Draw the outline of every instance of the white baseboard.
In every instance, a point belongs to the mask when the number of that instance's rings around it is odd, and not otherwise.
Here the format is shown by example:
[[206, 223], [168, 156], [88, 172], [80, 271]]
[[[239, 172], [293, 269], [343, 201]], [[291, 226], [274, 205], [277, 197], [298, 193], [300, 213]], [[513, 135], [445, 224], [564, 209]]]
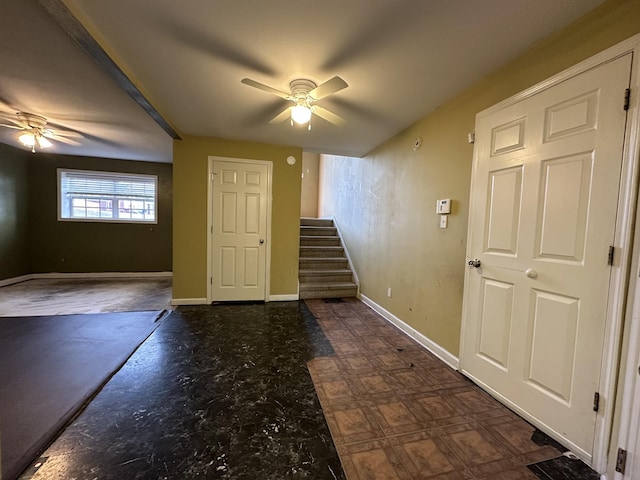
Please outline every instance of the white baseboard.
[[190, 305], [207, 305], [211, 303], [205, 298], [171, 298], [171, 306]]
[[459, 358], [455, 356], [409, 325], [364, 295], [360, 294], [361, 301], [370, 307], [398, 329], [402, 331], [453, 369], [458, 370], [459, 366]]
[[172, 272], [98, 272], [76, 273], [56, 273], [58, 272], [46, 273], [32, 274], [32, 279], [77, 279], [90, 278], [101, 279], [124, 278], [137, 278], [141, 279], [148, 278], [172, 277]]
[[33, 279], [33, 276], [29, 274], [25, 275], [24, 275], [17, 277], [10, 278], [8, 279], [0, 280], [0, 287], [2, 287], [14, 284], [19, 283]]
[[270, 295], [269, 297], [269, 301], [295, 301], [299, 300], [299, 295], [297, 294], [287, 294], [283, 295]]
[[7, 279], [0, 280], [0, 287], [6, 286], [30, 280], [41, 279], [83, 279], [87, 278], [100, 279], [128, 278], [133, 279], [159, 278], [172, 277], [172, 271], [166, 272], [97, 272], [75, 273], [64, 273], [58, 272], [29, 274]]

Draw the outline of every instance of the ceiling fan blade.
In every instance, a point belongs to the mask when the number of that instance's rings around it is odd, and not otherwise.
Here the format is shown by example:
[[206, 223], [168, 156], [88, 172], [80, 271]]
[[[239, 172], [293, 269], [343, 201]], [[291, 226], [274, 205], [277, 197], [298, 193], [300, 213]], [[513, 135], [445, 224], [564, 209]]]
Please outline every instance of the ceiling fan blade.
[[264, 91], [275, 95], [285, 99], [289, 99], [291, 98], [289, 93], [286, 93], [251, 79], [247, 78], [243, 78], [240, 82], [245, 84]]
[[49, 129], [47, 129], [42, 131], [42, 135], [46, 137], [58, 140], [60, 137], [67, 138], [84, 138], [84, 135], [82, 133], [74, 131], [70, 131], [65, 130], [64, 132], [55, 132]]
[[9, 128], [20, 130], [24, 129], [25, 128], [20, 126], [14, 125], [4, 124], [0, 124], [0, 127], [4, 127]]
[[81, 143], [75, 140], [63, 137], [63, 136], [56, 135], [50, 136], [45, 135], [45, 137], [51, 138], [52, 140], [60, 142], [69, 145], [77, 146], [81, 145]]
[[272, 119], [271, 119], [269, 123], [280, 123], [282, 122], [291, 116], [291, 107], [289, 106], [284, 110], [277, 115]]
[[335, 125], [340, 126], [346, 123], [344, 119], [338, 115], [320, 106], [314, 105], [312, 108], [312, 112], [321, 118]]
[[343, 79], [338, 76], [334, 76], [334, 77], [325, 82], [309, 92], [309, 96], [310, 96], [316, 100], [323, 98], [329, 95], [337, 92], [347, 87], [348, 85]]

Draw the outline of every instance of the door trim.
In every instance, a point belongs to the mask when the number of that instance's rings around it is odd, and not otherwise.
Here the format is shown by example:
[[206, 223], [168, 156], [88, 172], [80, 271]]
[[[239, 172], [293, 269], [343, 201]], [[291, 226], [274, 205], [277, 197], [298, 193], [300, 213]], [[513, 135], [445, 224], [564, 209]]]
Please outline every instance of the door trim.
[[[609, 292], [610, 301], [607, 310], [607, 318], [604, 336], [603, 354], [599, 390], [601, 401], [601, 409], [596, 418], [593, 454], [590, 462], [593, 468], [599, 472], [606, 472], [608, 465], [608, 453], [615, 410], [616, 384], [619, 372], [617, 367], [621, 352], [622, 328], [625, 317], [625, 305], [634, 298], [628, 282], [632, 252], [640, 249], [640, 242], [632, 248], [633, 229], [638, 194], [638, 158], [640, 151], [640, 77], [637, 72], [640, 67], [640, 33], [560, 73], [481, 112], [476, 115], [476, 124], [481, 117], [516, 103], [582, 73], [627, 54], [633, 54], [630, 86], [633, 92], [628, 112], [623, 152], [622, 167], [615, 234], [616, 260], [612, 268]], [[461, 357], [461, 365], [465, 365], [463, 358], [467, 312], [470, 307], [463, 301], [460, 347]], [[468, 223], [468, 232], [466, 257], [471, 259], [471, 224], [473, 220], [470, 215]], [[472, 178], [477, 174], [478, 151], [474, 147], [472, 173]], [[471, 181], [470, 199], [474, 197], [474, 185]], [[620, 103], [622, 109], [624, 92], [621, 92]], [[640, 318], [628, 318], [633, 322], [640, 322]], [[634, 301], [640, 305], [640, 297]]]
[[206, 280], [207, 284], [207, 304], [213, 303], [212, 266], [213, 250], [213, 210], [212, 206], [213, 196], [213, 182], [212, 180], [214, 164], [215, 161], [222, 161], [230, 163], [266, 165], [267, 169], [267, 198], [266, 239], [267, 247], [265, 250], [265, 290], [264, 294], [265, 302], [270, 301], [270, 278], [271, 250], [270, 246], [271, 236], [272, 192], [273, 162], [263, 160], [234, 158], [230, 157], [208, 156], [207, 188], [207, 276]]

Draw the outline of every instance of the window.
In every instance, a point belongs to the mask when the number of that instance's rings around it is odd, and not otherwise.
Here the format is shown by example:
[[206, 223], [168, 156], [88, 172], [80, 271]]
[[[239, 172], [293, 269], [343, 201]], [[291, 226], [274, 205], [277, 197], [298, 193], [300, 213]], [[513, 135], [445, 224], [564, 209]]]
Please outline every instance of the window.
[[59, 220], [73, 220], [92, 221], [157, 223], [157, 176], [151, 175], [129, 174], [105, 172], [58, 169], [58, 186]]

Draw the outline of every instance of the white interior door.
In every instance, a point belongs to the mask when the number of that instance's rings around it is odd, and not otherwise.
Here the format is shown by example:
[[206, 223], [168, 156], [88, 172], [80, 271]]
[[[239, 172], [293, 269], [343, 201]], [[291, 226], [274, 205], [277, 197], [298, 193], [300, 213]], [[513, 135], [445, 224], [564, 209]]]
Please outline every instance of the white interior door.
[[593, 450], [595, 426], [594, 395], [598, 391], [611, 269], [608, 263], [609, 248], [614, 242], [626, 115], [623, 106], [624, 92], [630, 83], [631, 54], [587, 71], [529, 97], [478, 115], [471, 197], [468, 252], [469, 260], [478, 259], [481, 265], [468, 268], [465, 279], [464, 314], [460, 368], [470, 377], [590, 462]]
[[225, 301], [265, 300], [266, 275], [268, 168], [267, 164], [214, 160], [212, 180], [212, 253], [211, 257], [212, 287], [212, 301]]

